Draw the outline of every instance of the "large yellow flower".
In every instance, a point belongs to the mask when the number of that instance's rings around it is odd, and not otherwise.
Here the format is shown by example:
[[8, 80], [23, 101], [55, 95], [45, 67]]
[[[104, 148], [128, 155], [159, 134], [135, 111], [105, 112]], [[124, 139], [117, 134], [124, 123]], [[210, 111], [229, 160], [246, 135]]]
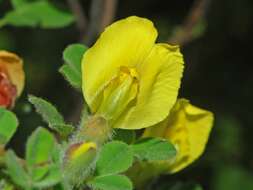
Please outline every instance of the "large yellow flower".
[[167, 117], [177, 98], [178, 92], [183, 71], [183, 58], [179, 50], [178, 46], [171, 46], [167, 44], [155, 43], [157, 36], [157, 32], [151, 21], [147, 19], [134, 16], [118, 21], [107, 27], [95, 44], [85, 53], [82, 61], [83, 87], [83, 94], [93, 114], [102, 115], [114, 128], [135, 129], [145, 128], [155, 124], [163, 120]]
[[149, 128], [144, 131], [143, 137], [162, 137], [169, 140], [170, 142], [174, 144], [177, 149], [177, 154], [176, 159], [172, 162], [170, 161], [161, 163], [166, 170], [171, 173], [177, 172], [181, 170], [190, 164], [198, 158], [202, 154], [204, 150], [210, 134], [213, 124], [214, 117], [212, 113], [206, 110], [197, 107], [190, 104], [187, 100], [183, 99], [179, 99], [173, 108], [168, 118], [162, 122], [153, 127]]

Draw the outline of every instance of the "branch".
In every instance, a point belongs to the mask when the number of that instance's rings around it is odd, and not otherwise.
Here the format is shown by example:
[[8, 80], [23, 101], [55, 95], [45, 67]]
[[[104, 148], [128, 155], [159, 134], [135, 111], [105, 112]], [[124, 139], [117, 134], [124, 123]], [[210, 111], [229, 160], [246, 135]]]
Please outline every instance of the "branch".
[[103, 11], [104, 0], [92, 0], [91, 4], [90, 13], [90, 21], [88, 25], [88, 29], [84, 37], [84, 39], [83, 41], [87, 44], [85, 45], [89, 45], [91, 44], [98, 33], [100, 24], [101, 23], [101, 19]]
[[202, 20], [205, 15], [209, 4], [209, 0], [195, 0], [192, 7], [189, 12], [183, 24], [176, 33], [169, 38], [168, 42], [172, 44], [178, 44], [181, 46], [182, 46], [193, 40], [194, 36], [193, 35], [193, 31], [196, 25]]
[[71, 10], [74, 15], [75, 16], [77, 29], [79, 30], [80, 35], [80, 39], [83, 39], [83, 37], [85, 33], [87, 25], [87, 19], [84, 13], [81, 5], [79, 1], [80, 0], [67, 0], [69, 6]]
[[118, 4], [118, 0], [104, 0], [104, 8], [101, 24], [100, 28], [100, 32], [102, 32], [106, 26], [107, 27], [110, 23], [111, 24], [115, 17], [117, 5]]

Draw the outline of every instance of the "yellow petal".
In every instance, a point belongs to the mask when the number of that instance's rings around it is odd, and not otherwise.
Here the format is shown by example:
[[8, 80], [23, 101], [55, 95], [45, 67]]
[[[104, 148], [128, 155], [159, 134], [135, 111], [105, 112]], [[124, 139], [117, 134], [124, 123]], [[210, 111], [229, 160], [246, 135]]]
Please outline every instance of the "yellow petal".
[[23, 69], [23, 62], [21, 58], [16, 55], [16, 54], [5, 51], [0, 51], [0, 68], [7, 72], [8, 76], [13, 84], [14, 85], [16, 86], [18, 96], [21, 94], [22, 90], [23, 90], [25, 77]]
[[[138, 92], [138, 84], [136, 80], [133, 76], [130, 75], [128, 70], [124, 71], [123, 70], [118, 77], [111, 81], [111, 83], [104, 89], [103, 94], [103, 98], [99, 98], [101, 99], [101, 103], [100, 104], [99, 109], [96, 113], [102, 116], [108, 120], [108, 121], [113, 122], [113, 119], [118, 118], [118, 117], [124, 110], [131, 101], [135, 99]], [[126, 69], [122, 68], [122, 70]]]
[[105, 29], [105, 30], [95, 44], [85, 53], [82, 61], [83, 87], [82, 86], [85, 99], [93, 112], [93, 106], [95, 99], [101, 91], [117, 74], [121, 66], [134, 66], [139, 63], [143, 62], [143, 61], [147, 56], [153, 46], [157, 36], [157, 32], [154, 27], [152, 22], [146, 19], [137, 17], [136, 16], [132, 16], [116, 22]]
[[188, 101], [184, 99], [177, 100], [177, 102], [167, 120], [159, 125], [146, 129], [143, 136], [156, 136], [163, 137], [169, 140], [175, 145], [178, 150], [178, 153], [175, 162], [171, 163], [168, 163], [168, 172], [173, 173], [178, 172], [190, 164], [198, 158], [202, 154], [204, 150], [210, 134], [213, 124], [214, 117], [212, 113], [192, 105]]
[[79, 146], [74, 149], [76, 150], [72, 150], [70, 157], [72, 157], [69, 159], [74, 159], [86, 153], [91, 149], [97, 149], [97, 145], [93, 142], [86, 142], [84, 143], [83, 143], [79, 145], [77, 145]]
[[124, 113], [121, 116], [114, 125], [113, 127], [117, 128], [130, 129], [138, 129], [148, 127], [153, 125], [165, 119], [168, 115], [171, 109], [175, 103], [177, 98], [178, 92], [183, 71], [183, 58], [177, 46], [170, 46], [166, 44], [157, 44], [153, 46], [151, 51], [145, 60], [137, 65], [136, 68], [139, 75], [139, 92], [135, 104], [131, 107]]

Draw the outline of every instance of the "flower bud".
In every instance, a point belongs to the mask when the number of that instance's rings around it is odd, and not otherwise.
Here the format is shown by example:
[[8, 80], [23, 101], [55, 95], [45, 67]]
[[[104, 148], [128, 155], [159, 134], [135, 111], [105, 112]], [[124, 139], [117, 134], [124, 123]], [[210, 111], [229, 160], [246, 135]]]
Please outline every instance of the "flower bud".
[[83, 181], [89, 174], [95, 166], [96, 157], [97, 153], [97, 145], [93, 142], [79, 142], [81, 143], [77, 143], [70, 145], [65, 153], [64, 159], [63, 168], [64, 173], [63, 174], [65, 181], [67, 187], [75, 186], [76, 185], [80, 185], [79, 183]]

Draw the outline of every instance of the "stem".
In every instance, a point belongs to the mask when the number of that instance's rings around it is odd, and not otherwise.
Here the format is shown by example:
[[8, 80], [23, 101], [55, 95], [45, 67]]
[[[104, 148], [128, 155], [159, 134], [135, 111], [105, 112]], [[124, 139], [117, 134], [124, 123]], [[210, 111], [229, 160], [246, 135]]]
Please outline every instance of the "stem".
[[195, 0], [192, 7], [189, 12], [184, 22], [178, 31], [174, 35], [169, 38], [168, 42], [174, 44], [178, 44], [182, 46], [193, 40], [193, 35], [192, 33], [194, 28], [205, 15], [209, 4], [210, 3], [209, 1], [211, 0]]
[[88, 29], [84, 38], [84, 42], [88, 45], [90, 45], [91, 44], [98, 33], [100, 24], [101, 23], [101, 19], [103, 11], [104, 4], [104, 0], [92, 0], [91, 4], [90, 13], [90, 21], [88, 27]]
[[113, 20], [115, 16], [116, 12], [117, 4], [118, 4], [118, 0], [105, 0], [104, 5], [104, 10], [101, 20], [102, 18], [101, 22], [100, 31], [98, 32], [102, 32], [106, 26], [107, 26], [112, 23]]
[[67, 0], [69, 6], [76, 19], [76, 24], [78, 31], [79, 29], [80, 36], [80, 40], [82, 40], [83, 36], [84, 36], [87, 24], [87, 19], [84, 13], [80, 3], [79, 0]]

